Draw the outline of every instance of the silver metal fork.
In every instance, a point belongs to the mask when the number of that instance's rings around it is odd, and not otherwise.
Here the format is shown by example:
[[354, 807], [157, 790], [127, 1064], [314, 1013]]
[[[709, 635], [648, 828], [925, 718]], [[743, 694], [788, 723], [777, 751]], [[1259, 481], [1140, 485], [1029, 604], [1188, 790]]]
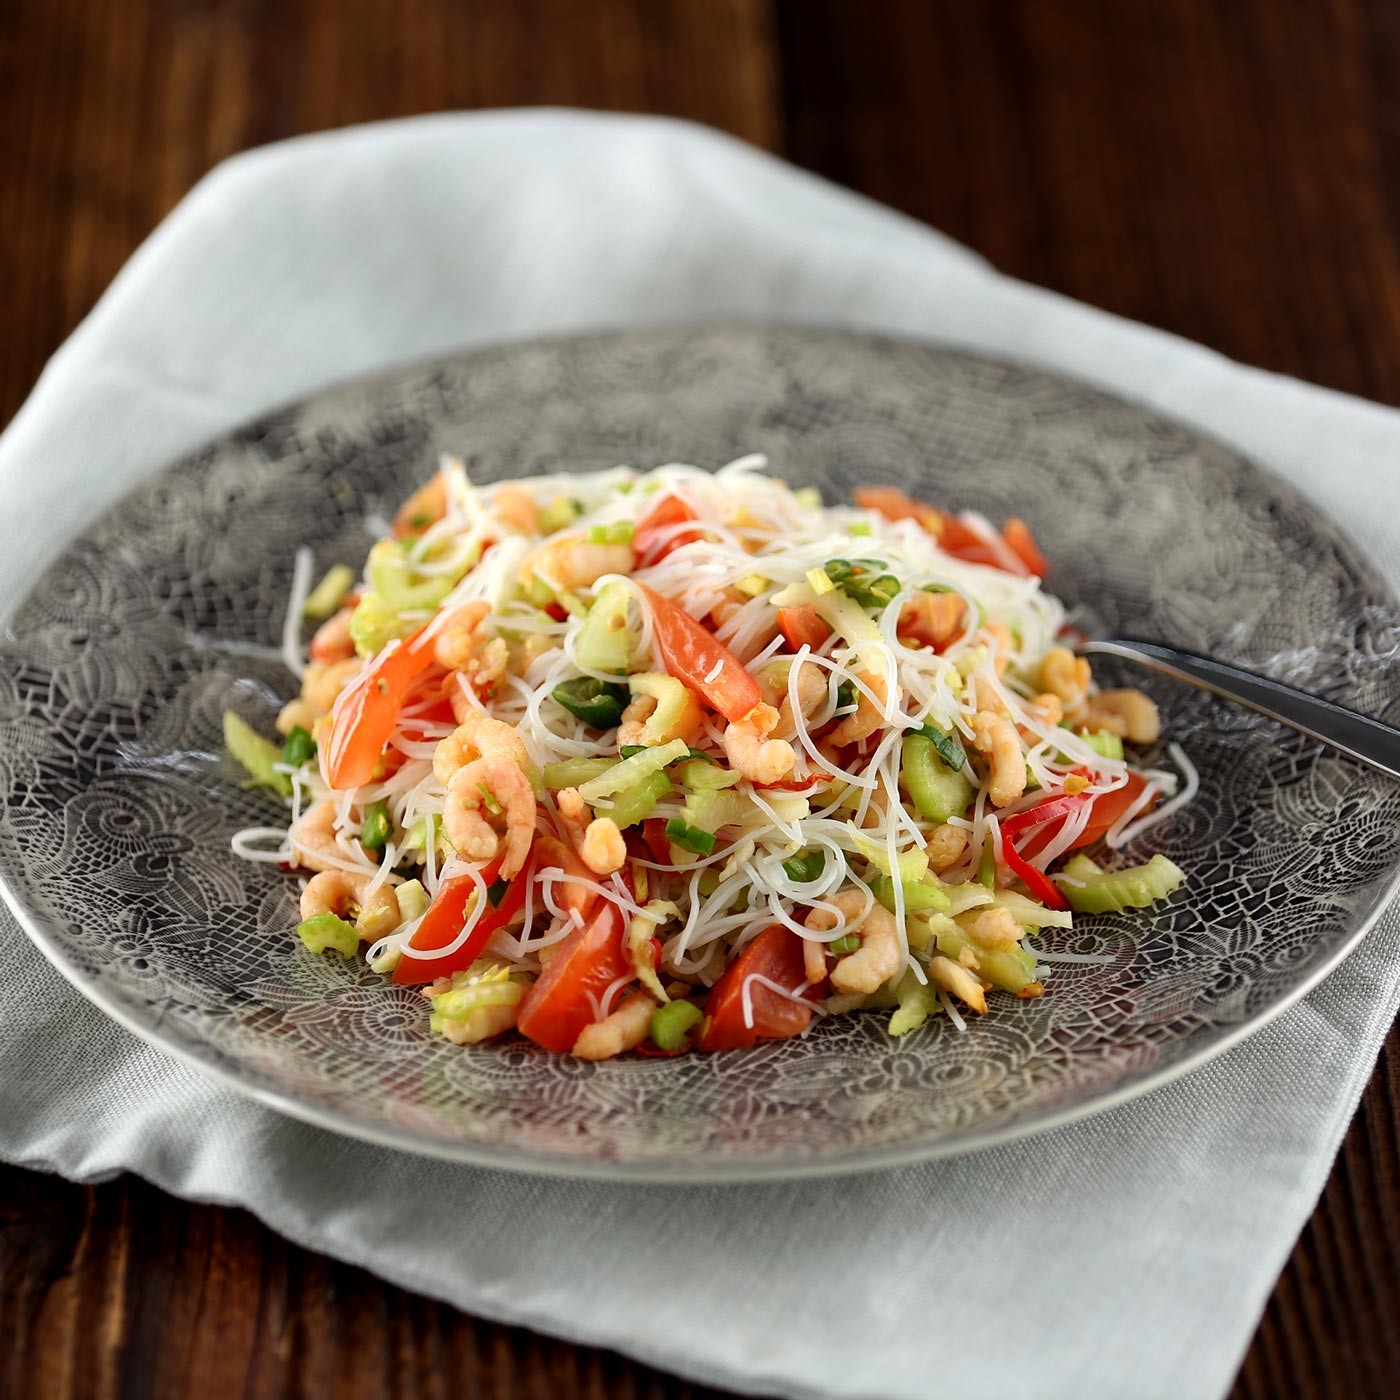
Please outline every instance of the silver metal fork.
[[1236, 702], [1279, 721], [1334, 748], [1400, 779], [1400, 728], [1347, 709], [1320, 697], [1213, 658], [1155, 642], [1129, 638], [1112, 637], [1090, 641], [1080, 649], [1086, 653], [1109, 655], [1136, 662], [1158, 672]]

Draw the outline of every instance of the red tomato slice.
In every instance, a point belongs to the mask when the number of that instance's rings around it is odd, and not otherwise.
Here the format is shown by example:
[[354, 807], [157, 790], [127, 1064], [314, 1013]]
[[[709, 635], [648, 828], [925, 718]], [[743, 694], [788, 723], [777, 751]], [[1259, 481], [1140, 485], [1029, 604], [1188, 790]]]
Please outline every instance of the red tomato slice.
[[674, 526], [698, 519], [690, 507], [674, 495], [664, 495], [656, 501], [638, 523], [633, 536], [632, 544], [639, 566], [650, 566], [656, 564], [683, 545], [704, 537], [700, 530], [680, 530], [671, 532]]
[[1048, 570], [1048, 562], [1039, 548], [1029, 527], [1024, 521], [1013, 517], [1006, 522], [1002, 532], [1007, 545], [1020, 559], [1032, 575], [1043, 578]]
[[424, 639], [424, 628], [399, 643], [391, 643], [350, 685], [339, 700], [332, 732], [325, 751], [323, 771], [330, 788], [341, 790], [356, 787], [370, 780], [385, 744], [392, 733], [408, 693], [421, 673], [432, 663], [432, 642]]
[[571, 1050], [581, 1032], [596, 1019], [595, 1005], [613, 983], [633, 972], [622, 946], [622, 917], [617, 905], [606, 900], [587, 925], [568, 936], [521, 1002], [517, 1026], [521, 1033], [550, 1050], [563, 1054]]
[[[411, 954], [414, 949], [426, 951], [446, 946], [456, 938], [465, 921], [469, 901], [476, 886], [471, 877], [464, 875], [444, 881], [394, 971], [393, 982], [406, 985], [418, 985], [469, 967], [483, 952], [492, 934], [515, 918], [523, 907], [526, 893], [535, 874], [532, 863], [510, 883], [499, 905], [487, 908], [462, 946], [449, 955], [433, 959], [418, 959]], [[499, 858], [480, 871], [481, 880], [489, 887], [498, 878], [501, 862]]]
[[699, 1048], [708, 1052], [751, 1047], [760, 1039], [788, 1038], [806, 1029], [813, 1015], [810, 1008], [781, 996], [761, 983], [751, 984], [749, 1000], [753, 1019], [752, 1027], [744, 1022], [744, 983], [756, 973], [795, 992], [806, 983], [801, 937], [779, 924], [767, 929], [745, 947], [725, 971], [709, 994]]
[[656, 638], [666, 670], [704, 698], [711, 706], [733, 722], [742, 719], [762, 700], [758, 685], [741, 662], [702, 625], [679, 607], [644, 584], [639, 584], [650, 606]]
[[777, 614], [778, 624], [789, 646], [794, 652], [805, 645], [816, 651], [831, 634], [831, 630], [811, 605], [803, 604], [794, 607], [780, 608]]

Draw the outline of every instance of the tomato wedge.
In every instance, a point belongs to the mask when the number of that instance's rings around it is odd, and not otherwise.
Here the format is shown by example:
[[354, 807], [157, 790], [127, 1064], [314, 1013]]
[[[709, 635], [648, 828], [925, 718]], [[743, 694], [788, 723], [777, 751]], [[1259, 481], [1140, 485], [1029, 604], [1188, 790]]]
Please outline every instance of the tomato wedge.
[[676, 496], [667, 494], [659, 498], [637, 524], [632, 541], [633, 548], [639, 565], [648, 566], [656, 564], [683, 545], [704, 538], [700, 530], [673, 530], [674, 526], [697, 520], [697, 516], [686, 503]]
[[596, 1005], [610, 986], [633, 971], [622, 945], [622, 919], [618, 905], [606, 900], [587, 925], [568, 936], [520, 1003], [517, 1029], [528, 1038], [556, 1053], [566, 1053], [572, 1049], [582, 1031], [596, 1020]]
[[643, 839], [651, 857], [656, 864], [666, 867], [674, 864], [669, 838], [665, 834], [666, 819], [660, 817], [646, 818], [642, 824]]
[[[462, 946], [449, 955], [431, 959], [415, 958], [412, 950], [427, 951], [445, 947], [457, 937], [465, 921], [469, 901], [477, 884], [467, 875], [450, 878], [440, 885], [437, 895], [416, 930], [393, 973], [393, 982], [403, 985], [419, 985], [468, 967], [483, 953], [492, 933], [510, 922], [522, 910], [529, 885], [534, 876], [534, 866], [530, 865], [509, 883], [499, 905], [487, 908]], [[498, 858], [479, 872], [481, 880], [489, 887], [497, 880], [502, 861]]]
[[1006, 555], [955, 515], [918, 501], [893, 487], [862, 487], [852, 493], [856, 505], [881, 513], [891, 520], [915, 519], [936, 538], [940, 548], [959, 559], [1011, 572], [1025, 572], [1043, 576], [1048, 566], [1027, 525], [1019, 519], [1009, 520], [1002, 534], [1007, 547], [1021, 567], [1009, 567]]
[[795, 652], [805, 645], [814, 650], [820, 647], [831, 634], [831, 630], [810, 604], [802, 604], [794, 607], [780, 608], [777, 614], [778, 625], [791, 649]]
[[1001, 533], [1007, 545], [1020, 559], [1032, 575], [1043, 578], [1048, 570], [1048, 562], [1038, 546], [1028, 525], [1020, 519], [1013, 517], [1006, 522]]
[[744, 1014], [744, 985], [755, 974], [796, 992], [806, 984], [802, 938], [780, 924], [769, 927], [743, 949], [725, 971], [709, 994], [699, 1050], [710, 1052], [751, 1047], [760, 1039], [788, 1038], [807, 1029], [813, 1013], [809, 1007], [786, 998], [761, 983], [751, 983], [749, 1000], [753, 1024], [746, 1024]]
[[431, 641], [424, 637], [425, 629], [421, 629], [402, 641], [390, 643], [347, 687], [337, 704], [332, 732], [324, 753], [323, 772], [329, 787], [340, 790], [356, 787], [370, 780], [385, 744], [392, 733], [408, 693], [419, 676], [433, 661]]
[[675, 604], [644, 584], [638, 584], [650, 605], [656, 639], [666, 670], [704, 698], [713, 708], [732, 721], [742, 720], [762, 699], [757, 683], [740, 661], [701, 624]]

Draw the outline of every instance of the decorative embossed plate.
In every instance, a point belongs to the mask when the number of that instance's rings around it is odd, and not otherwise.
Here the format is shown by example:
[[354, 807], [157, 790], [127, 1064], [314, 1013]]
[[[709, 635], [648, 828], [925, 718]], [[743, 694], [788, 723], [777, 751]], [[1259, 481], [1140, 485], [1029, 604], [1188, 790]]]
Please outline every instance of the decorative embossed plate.
[[230, 833], [270, 816], [220, 753], [220, 712], [229, 705], [268, 724], [293, 682], [274, 659], [296, 546], [311, 543], [321, 564], [360, 561], [372, 539], [364, 517], [388, 511], [450, 448], [481, 478], [681, 460], [710, 465], [762, 449], [780, 474], [840, 499], [857, 482], [890, 481], [938, 501], [1031, 520], [1054, 564], [1048, 586], [1117, 629], [1221, 654], [1393, 720], [1400, 709], [1397, 606], [1367, 565], [1297, 496], [1230, 452], [1140, 408], [1039, 370], [945, 349], [834, 332], [736, 328], [619, 333], [469, 353], [332, 390], [255, 422], [162, 471], [68, 549], [14, 614], [0, 652], [0, 867], [29, 934], [88, 997], [137, 1032], [281, 1110], [385, 1144], [508, 1168], [685, 1179], [845, 1169], [967, 1149], [1107, 1106], [1203, 1061], [1296, 999], [1348, 951], [1380, 907], [1400, 855], [1400, 787], [1256, 716], [1140, 675], [1203, 775], [1199, 800], [1143, 839], [1138, 857], [1165, 850], [1189, 871], [1189, 888], [1157, 912], [1081, 923], [1051, 947], [1114, 954], [1112, 965], [1059, 966], [1040, 1001], [999, 999], [963, 1036], [943, 1016], [895, 1043], [880, 1013], [832, 1019], [804, 1038], [722, 1056], [584, 1064], [517, 1041], [464, 1049], [430, 1037], [419, 996], [296, 943], [293, 889], [273, 870], [231, 857]]

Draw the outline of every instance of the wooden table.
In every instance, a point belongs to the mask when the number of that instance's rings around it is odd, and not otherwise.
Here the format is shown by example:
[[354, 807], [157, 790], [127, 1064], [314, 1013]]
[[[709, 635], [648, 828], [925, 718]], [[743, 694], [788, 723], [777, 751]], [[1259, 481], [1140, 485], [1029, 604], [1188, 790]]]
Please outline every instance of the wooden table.
[[[211, 164], [245, 147], [305, 131], [432, 110], [549, 103], [680, 115], [715, 125], [938, 226], [1009, 272], [1256, 364], [1397, 405], [1400, 397], [1400, 7], [1380, 0], [1106, 0], [1102, 3], [884, 0], [403, 0], [5, 0], [0, 6], [0, 256], [7, 312], [0, 354], [0, 422], [17, 409], [43, 365], [143, 237]], [[617, 1356], [474, 1320], [287, 1243], [244, 1212], [185, 1204], [130, 1178], [89, 1189], [12, 1168], [0, 1170], [0, 1395], [178, 1395], [715, 1397]], [[1238, 1397], [1395, 1395], [1400, 1374], [1400, 1045], [1393, 1031], [1321, 1202], [1278, 1285], [1235, 1387]]]

